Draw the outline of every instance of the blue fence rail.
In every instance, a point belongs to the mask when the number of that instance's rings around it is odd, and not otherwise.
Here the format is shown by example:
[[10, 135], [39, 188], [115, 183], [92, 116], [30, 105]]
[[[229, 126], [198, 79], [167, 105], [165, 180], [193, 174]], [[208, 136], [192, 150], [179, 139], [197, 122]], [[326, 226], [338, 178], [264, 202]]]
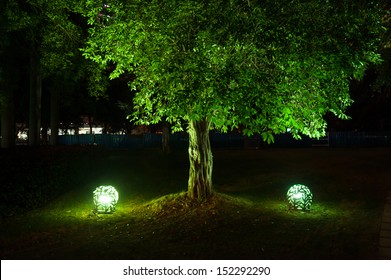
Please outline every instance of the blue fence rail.
[[[249, 138], [245, 137], [241, 134], [230, 133], [226, 134], [212, 132], [210, 136], [211, 145], [215, 148], [240, 148], [247, 147], [252, 148], [267, 147], [300, 147], [323, 146], [337, 147], [358, 146], [364, 147], [375, 146], [391, 146], [391, 132], [330, 132], [327, 137], [318, 140], [303, 136], [301, 140], [294, 139], [291, 134], [283, 134], [275, 135], [275, 139], [274, 143], [269, 145], [264, 143], [259, 135], [254, 136]], [[145, 134], [141, 136], [104, 134], [82, 134], [78, 135], [63, 135], [59, 136], [59, 144], [64, 145], [98, 145], [113, 148], [139, 149], [146, 148], [156, 148], [161, 146], [162, 138], [161, 134]], [[187, 147], [188, 143], [188, 135], [184, 133], [177, 133], [170, 136], [170, 145], [174, 148], [180, 148]]]
[[330, 146], [391, 146], [391, 132], [331, 132], [330, 135]]

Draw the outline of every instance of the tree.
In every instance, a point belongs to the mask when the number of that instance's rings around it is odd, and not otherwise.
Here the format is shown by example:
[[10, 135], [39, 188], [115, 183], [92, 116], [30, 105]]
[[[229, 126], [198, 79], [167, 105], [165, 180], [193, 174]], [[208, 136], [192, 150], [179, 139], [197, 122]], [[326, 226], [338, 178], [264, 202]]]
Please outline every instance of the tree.
[[14, 146], [15, 141], [15, 137], [14, 106], [13, 79], [6, 80], [7, 76], [9, 76], [4, 73], [2, 68], [0, 68], [0, 104], [1, 126], [1, 138], [0, 140], [1, 144], [1, 148], [10, 148]]
[[48, 54], [43, 51], [47, 39], [53, 36], [52, 27], [57, 26], [60, 21], [58, 12], [63, 6], [57, 2], [52, 4], [46, 0], [32, 1], [9, 0], [4, 2], [4, 6], [2, 10], [3, 16], [4, 28], [3, 32], [9, 38], [15, 37], [15, 34], [18, 34], [18, 43], [13, 40], [9, 40], [11, 46], [19, 45], [21, 55], [28, 55], [29, 61], [30, 90], [29, 99], [29, 145], [36, 145], [39, 143], [41, 123], [41, 109], [42, 87], [42, 80], [46, 65], [43, 62], [44, 56]]
[[212, 192], [212, 177], [213, 161], [209, 138], [209, 129], [218, 129], [225, 132], [242, 125], [247, 136], [259, 132], [267, 142], [273, 141], [273, 134], [290, 130], [297, 139], [302, 134], [317, 138], [325, 133], [326, 123], [322, 117], [329, 111], [342, 118], [346, 118], [345, 110], [351, 102], [349, 95], [349, 81], [353, 78], [360, 78], [369, 64], [378, 62], [381, 58], [377, 52], [379, 35], [382, 31], [381, 20], [382, 10], [372, 1], [321, 0], [309, 1], [234, 0], [226, 1], [158, 0], [108, 1], [102, 6], [101, 1], [87, 0], [85, 12], [91, 26], [88, 44], [84, 49], [84, 56], [102, 65], [116, 65], [110, 77], [115, 78], [125, 72], [135, 73], [136, 78], [130, 87], [137, 90], [134, 100], [134, 113], [131, 118], [142, 124], [156, 123], [162, 120], [171, 123], [174, 131], [179, 131], [186, 123], [189, 136], [189, 156], [190, 166], [188, 186], [188, 195], [192, 198], [207, 198]]
[[[1, 31], [2, 37], [9, 48], [0, 53], [9, 56], [10, 50], [17, 48], [20, 56], [28, 59], [17, 67], [22, 67], [24, 63], [29, 65], [30, 86], [29, 103], [29, 145], [38, 145], [40, 141], [40, 131], [43, 126], [43, 135], [47, 129], [47, 122], [42, 121], [42, 98], [46, 97], [42, 94], [43, 87], [51, 92], [47, 95], [50, 100], [50, 126], [52, 132], [50, 142], [54, 146], [57, 142], [59, 119], [59, 102], [69, 96], [72, 88], [76, 88], [75, 84], [80, 83], [85, 80], [88, 88], [86, 91], [92, 95], [100, 95], [105, 89], [105, 79], [101, 79], [103, 69], [94, 63], [83, 58], [79, 49], [83, 45], [86, 35], [86, 20], [73, 10], [77, 8], [78, 0], [59, 0], [55, 1], [41, 0], [8, 0], [3, 3], [1, 11], [3, 22]], [[14, 67], [15, 61], [9, 60], [7, 68]], [[12, 118], [4, 118], [5, 121]]]
[[[11, 148], [15, 143], [15, 138], [14, 131], [15, 127], [14, 118], [14, 90], [15, 86], [18, 82], [18, 75], [16, 75], [15, 67], [12, 63], [17, 56], [15, 51], [10, 46], [13, 39], [7, 33], [8, 29], [6, 24], [2, 24], [0, 27], [0, 35], [2, 39], [0, 42], [0, 104], [1, 126], [1, 148]], [[5, 18], [5, 3], [1, 2], [0, 5], [0, 17]]]
[[387, 28], [382, 37], [381, 51], [382, 55], [383, 61], [377, 68], [377, 80], [375, 84], [376, 89], [381, 92], [387, 92], [388, 96], [391, 91], [391, 81], [389, 77], [391, 76], [391, 2], [383, 0], [384, 4], [384, 9], [387, 11], [383, 17], [383, 22], [386, 28]]

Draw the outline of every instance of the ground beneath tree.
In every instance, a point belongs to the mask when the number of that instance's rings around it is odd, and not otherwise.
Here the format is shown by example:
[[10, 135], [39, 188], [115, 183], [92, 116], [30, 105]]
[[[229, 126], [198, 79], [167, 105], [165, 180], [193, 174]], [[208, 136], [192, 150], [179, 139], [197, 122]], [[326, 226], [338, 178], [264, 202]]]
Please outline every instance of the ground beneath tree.
[[[188, 167], [186, 151], [174, 151], [172, 155], [166, 157], [156, 150], [130, 151], [89, 148], [57, 149], [46, 150], [42, 148], [21, 153], [1, 155], [3, 161], [2, 172], [13, 180], [3, 180], [8, 195], [3, 198], [8, 204], [1, 219], [0, 250], [1, 259], [377, 259], [379, 232], [384, 201], [387, 192], [391, 187], [391, 148], [352, 148], [346, 149], [318, 148], [296, 149], [214, 150], [214, 195], [206, 201], [192, 201], [185, 195]], [[92, 192], [98, 185], [113, 185], [119, 190], [120, 198], [116, 212], [112, 214], [97, 214], [93, 211]], [[288, 210], [285, 199], [286, 190], [294, 183], [301, 183], [310, 187], [314, 195], [314, 204], [310, 212], [297, 212]], [[9, 211], [12, 191], [17, 194], [42, 192], [48, 188], [59, 190], [55, 196], [38, 207], [21, 211]], [[60, 163], [71, 168], [58, 168], [53, 176], [52, 168]], [[34, 192], [29, 189], [30, 181], [34, 182]], [[34, 204], [35, 196], [25, 202]], [[44, 168], [32, 169], [37, 164]], [[24, 169], [19, 164], [30, 167]]]

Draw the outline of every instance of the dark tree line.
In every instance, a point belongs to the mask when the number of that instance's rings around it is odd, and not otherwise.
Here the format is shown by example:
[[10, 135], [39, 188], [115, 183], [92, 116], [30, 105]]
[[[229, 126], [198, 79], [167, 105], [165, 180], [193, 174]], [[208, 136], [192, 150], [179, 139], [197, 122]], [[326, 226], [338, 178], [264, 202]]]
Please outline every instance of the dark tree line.
[[0, 13], [1, 22], [0, 37], [0, 98], [1, 130], [1, 147], [5, 148], [12, 147], [15, 143], [15, 137], [19, 130], [28, 128], [28, 144], [34, 146], [46, 142], [48, 128], [51, 132], [50, 144], [57, 145], [59, 129], [66, 129], [71, 124], [79, 125], [82, 121], [80, 116], [84, 115], [98, 122], [106, 123], [115, 130], [119, 129], [117, 124], [125, 122], [126, 113], [118, 105], [118, 101], [130, 103], [131, 97], [125, 81], [121, 82], [109, 82], [106, 77], [109, 70], [85, 59], [80, 51], [88, 35], [86, 19], [77, 10], [80, 1], [67, 0], [59, 1], [50, 1], [9, 0], [1, 2]]

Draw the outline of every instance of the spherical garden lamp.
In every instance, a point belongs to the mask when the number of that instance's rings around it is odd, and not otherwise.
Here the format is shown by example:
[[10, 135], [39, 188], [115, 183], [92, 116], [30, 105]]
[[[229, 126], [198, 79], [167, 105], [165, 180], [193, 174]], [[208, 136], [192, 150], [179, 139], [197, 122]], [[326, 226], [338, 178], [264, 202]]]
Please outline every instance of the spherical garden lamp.
[[287, 194], [287, 198], [289, 206], [290, 209], [301, 210], [310, 210], [312, 204], [312, 200], [313, 196], [310, 190], [307, 186], [299, 184], [294, 184], [296, 185], [291, 186], [288, 191]]
[[93, 199], [95, 206], [95, 210], [99, 213], [112, 213], [115, 209], [119, 196], [117, 190], [112, 186], [98, 186], [93, 193]]

